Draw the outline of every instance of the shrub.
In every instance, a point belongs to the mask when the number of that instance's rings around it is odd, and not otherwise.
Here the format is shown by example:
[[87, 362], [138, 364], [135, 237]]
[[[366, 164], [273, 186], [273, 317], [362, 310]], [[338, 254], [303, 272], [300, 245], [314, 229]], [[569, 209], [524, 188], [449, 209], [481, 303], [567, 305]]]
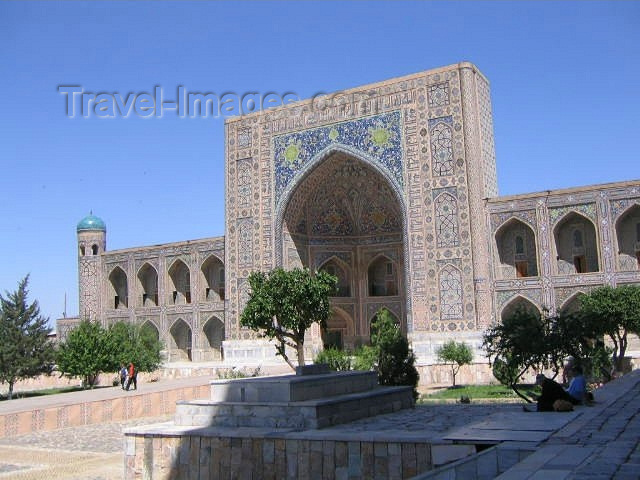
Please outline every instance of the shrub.
[[322, 363], [327, 364], [332, 371], [347, 371], [351, 369], [351, 358], [349, 354], [343, 350], [332, 347], [320, 351], [314, 360], [315, 364]]
[[415, 366], [415, 357], [409, 346], [408, 341], [403, 335], [399, 327], [393, 320], [389, 311], [383, 308], [377, 314], [372, 326], [372, 346], [377, 352], [376, 368], [380, 385], [404, 385], [413, 387], [414, 400], [418, 398], [417, 387], [419, 375]]

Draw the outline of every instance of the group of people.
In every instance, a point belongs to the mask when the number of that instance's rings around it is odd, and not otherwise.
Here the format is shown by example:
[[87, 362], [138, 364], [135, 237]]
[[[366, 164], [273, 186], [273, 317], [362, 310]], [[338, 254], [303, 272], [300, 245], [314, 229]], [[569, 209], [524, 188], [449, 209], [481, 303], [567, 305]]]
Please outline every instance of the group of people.
[[586, 382], [583, 371], [581, 367], [570, 362], [565, 368], [566, 375], [563, 375], [564, 379], [570, 380], [567, 389], [563, 388], [560, 384], [542, 374], [536, 375], [536, 385], [541, 386], [541, 395], [531, 395], [537, 402], [537, 411], [555, 411], [572, 410], [574, 405], [580, 405], [588, 399], [588, 394], [586, 388]]
[[137, 391], [137, 371], [133, 363], [129, 363], [127, 367], [122, 363], [119, 374], [120, 378], [121, 388], [128, 391], [131, 385], [133, 385], [133, 389]]

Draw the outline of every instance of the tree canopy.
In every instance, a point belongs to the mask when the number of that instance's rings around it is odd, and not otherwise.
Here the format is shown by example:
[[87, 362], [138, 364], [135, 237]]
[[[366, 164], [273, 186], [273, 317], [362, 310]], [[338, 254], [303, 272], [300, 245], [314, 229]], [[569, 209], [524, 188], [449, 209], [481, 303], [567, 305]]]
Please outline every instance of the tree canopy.
[[287, 356], [286, 347], [296, 349], [298, 365], [304, 365], [304, 336], [307, 329], [316, 321], [323, 327], [330, 314], [329, 296], [336, 292], [337, 278], [324, 271], [320, 271], [313, 274], [307, 269], [297, 268], [289, 271], [278, 268], [267, 273], [261, 272], [251, 272], [248, 280], [251, 289], [248, 302], [241, 315], [241, 324], [258, 332], [264, 337], [274, 340], [277, 353], [295, 370], [295, 365]]
[[106, 329], [98, 322], [84, 320], [75, 328], [70, 331], [65, 341], [60, 344], [57, 357], [58, 369], [64, 374], [70, 377], [82, 377], [84, 386], [93, 387], [98, 376], [102, 372], [117, 371], [121, 365], [133, 362], [137, 371], [154, 371], [160, 364], [160, 354], [161, 344], [151, 329], [134, 325], [124, 322], [116, 322]]
[[614, 288], [609, 286], [599, 287], [581, 297], [581, 313], [600, 329], [599, 333], [608, 335], [614, 344], [613, 359], [617, 370], [622, 370], [622, 363], [628, 344], [628, 333], [640, 334], [640, 285], [623, 285]]
[[54, 360], [54, 347], [48, 336], [52, 330], [48, 325], [48, 318], [41, 316], [37, 300], [30, 304], [27, 300], [28, 294], [28, 275], [19, 282], [17, 291], [5, 292], [5, 296], [0, 295], [0, 382], [9, 384], [8, 398], [11, 399], [16, 381], [52, 371]]

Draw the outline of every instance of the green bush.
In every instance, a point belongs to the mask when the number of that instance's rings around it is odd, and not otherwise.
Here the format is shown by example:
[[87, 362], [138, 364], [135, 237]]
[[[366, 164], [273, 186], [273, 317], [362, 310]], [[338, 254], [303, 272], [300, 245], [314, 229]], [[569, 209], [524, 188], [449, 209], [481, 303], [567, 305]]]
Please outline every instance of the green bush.
[[418, 398], [417, 387], [419, 375], [415, 366], [415, 357], [409, 346], [408, 341], [401, 332], [399, 327], [394, 321], [389, 311], [383, 308], [377, 314], [372, 326], [372, 345], [377, 351], [377, 361], [376, 369], [378, 373], [378, 380], [381, 385], [397, 386], [404, 385], [413, 387], [414, 400]]
[[314, 360], [315, 364], [322, 363], [327, 364], [332, 371], [346, 371], [351, 370], [351, 358], [348, 352], [332, 347], [320, 351]]
[[377, 362], [378, 352], [376, 348], [366, 345], [364, 345], [355, 350], [352, 365], [354, 370], [370, 371], [375, 369]]

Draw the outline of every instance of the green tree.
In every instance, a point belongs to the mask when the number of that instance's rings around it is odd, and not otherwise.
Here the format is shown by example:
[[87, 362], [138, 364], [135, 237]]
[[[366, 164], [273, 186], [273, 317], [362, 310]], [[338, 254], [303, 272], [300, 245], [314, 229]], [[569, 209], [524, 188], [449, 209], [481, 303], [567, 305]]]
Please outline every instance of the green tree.
[[112, 358], [112, 351], [107, 340], [107, 332], [97, 321], [82, 320], [79, 325], [70, 331], [65, 341], [59, 345], [57, 356], [58, 370], [68, 377], [83, 377], [83, 386], [93, 388], [100, 372], [115, 370]]
[[439, 362], [451, 365], [452, 379], [452, 386], [456, 387], [456, 376], [462, 366], [471, 363], [473, 359], [473, 353], [470, 347], [465, 342], [457, 342], [454, 340], [450, 340], [436, 350], [436, 355]]
[[117, 371], [122, 364], [126, 365], [131, 362], [136, 366], [136, 370], [142, 372], [148, 372], [156, 370], [161, 364], [160, 352], [163, 347], [152, 328], [145, 326], [139, 326], [120, 321], [111, 325], [107, 330], [105, 339], [109, 358], [109, 362], [104, 371]]
[[38, 301], [28, 304], [27, 300], [28, 275], [18, 283], [18, 289], [13, 292], [5, 292], [5, 297], [0, 295], [0, 382], [9, 384], [8, 398], [12, 399], [14, 385], [18, 380], [33, 377], [44, 373], [48, 374], [52, 371], [55, 353], [53, 345], [48, 336], [51, 331], [48, 325], [48, 318], [41, 316]]
[[413, 387], [414, 400], [418, 398], [417, 387], [419, 375], [415, 366], [415, 356], [409, 347], [409, 343], [387, 309], [383, 308], [376, 313], [376, 318], [372, 324], [372, 332], [371, 336], [372, 346], [375, 350], [377, 355], [375, 368], [378, 373], [378, 380], [381, 385], [404, 385]]
[[483, 346], [491, 363], [499, 360], [502, 372], [507, 374], [504, 379], [511, 381], [509, 385], [517, 395], [529, 403], [530, 399], [519, 392], [517, 383], [523, 374], [530, 368], [540, 369], [554, 368], [557, 374], [565, 355], [559, 350], [554, 336], [550, 334], [552, 323], [550, 317], [542, 316], [537, 312], [526, 309], [517, 309], [513, 314], [508, 316], [500, 323], [493, 326], [486, 331], [483, 337]]
[[581, 313], [591, 320], [599, 328], [601, 333], [610, 337], [614, 345], [613, 356], [614, 364], [617, 370], [622, 370], [622, 364], [628, 344], [628, 333], [640, 333], [640, 285], [625, 285], [614, 288], [609, 286], [600, 287], [581, 297]]
[[330, 314], [329, 296], [336, 292], [337, 278], [323, 271], [313, 274], [307, 269], [295, 269], [287, 271], [279, 267], [268, 273], [260, 272], [253, 272], [248, 276], [251, 290], [248, 302], [241, 316], [241, 324], [258, 332], [264, 337], [274, 340], [277, 353], [295, 370], [294, 364], [286, 355], [286, 347], [294, 348], [297, 353], [298, 365], [304, 365], [304, 337], [306, 330], [316, 321], [323, 327]]

